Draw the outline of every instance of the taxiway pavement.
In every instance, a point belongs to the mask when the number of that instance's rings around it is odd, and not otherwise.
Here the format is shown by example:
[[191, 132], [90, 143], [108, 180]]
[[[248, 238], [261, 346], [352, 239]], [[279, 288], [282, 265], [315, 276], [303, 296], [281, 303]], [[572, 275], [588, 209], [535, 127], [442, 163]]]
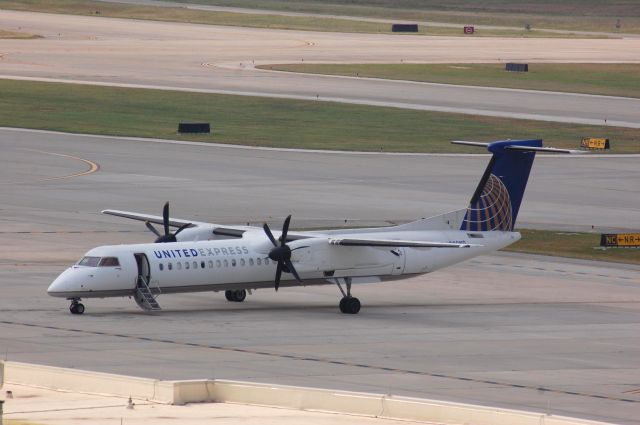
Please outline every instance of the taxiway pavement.
[[44, 35], [42, 40], [0, 40], [0, 76], [120, 84], [134, 84], [139, 86], [297, 98], [392, 106], [396, 107], [600, 125], [640, 127], [640, 99], [533, 91], [307, 75], [255, 70], [254, 64], [302, 62], [428, 62], [451, 63], [523, 61], [548, 62], [638, 62], [640, 39], [543, 39], [438, 37], [331, 33], [214, 26], [18, 12], [0, 10], [0, 27]]
[[[142, 224], [100, 215], [98, 210], [108, 207], [158, 213], [164, 200], [172, 201], [172, 215], [199, 220], [238, 222], [268, 220], [278, 224], [286, 214], [293, 213], [295, 226], [337, 223], [348, 217], [348, 224], [381, 223], [458, 208], [467, 202], [489, 157], [485, 156], [367, 155], [266, 151], [24, 131], [4, 130], [0, 132], [2, 210], [0, 216], [0, 355], [12, 360], [167, 379], [222, 378], [398, 394], [524, 409], [630, 424], [640, 424], [640, 334], [640, 267], [511, 254], [485, 256], [436, 273], [393, 284], [357, 286], [354, 290], [364, 306], [359, 316], [345, 316], [338, 312], [339, 291], [333, 286], [256, 291], [244, 304], [230, 304], [219, 293], [189, 294], [160, 297], [161, 313], [145, 314], [129, 299], [88, 300], [85, 316], [70, 316], [66, 301], [46, 296], [46, 288], [59, 272], [95, 245], [152, 240]], [[593, 218], [606, 225], [638, 226], [638, 208], [634, 182], [638, 180], [636, 158], [551, 158], [538, 158], [521, 212], [528, 222], [585, 224]], [[100, 170], [83, 176], [67, 177], [92, 169], [82, 158], [99, 164]], [[593, 180], [587, 178], [596, 168], [601, 179], [592, 194]]]
[[[165, 200], [171, 201], [172, 215], [202, 221], [222, 223], [279, 222], [288, 214], [293, 214], [293, 225], [298, 228], [346, 226], [381, 225], [435, 215], [465, 207], [490, 159], [487, 155], [403, 155], [305, 152], [280, 150], [248, 149], [201, 144], [5, 129], [0, 129], [0, 146], [3, 156], [1, 195], [3, 200], [2, 220], [7, 223], [14, 219], [49, 230], [57, 228], [70, 230], [87, 224], [95, 230], [142, 229], [134, 223], [98, 214], [103, 209], [120, 209], [159, 214]], [[537, 155], [518, 220], [518, 226], [572, 230], [586, 230], [607, 228], [640, 229], [640, 208], [637, 184], [640, 179], [636, 156], [553, 156]], [[91, 167], [80, 159], [91, 160], [100, 166], [99, 172], [79, 177], [50, 180], [83, 172]]]

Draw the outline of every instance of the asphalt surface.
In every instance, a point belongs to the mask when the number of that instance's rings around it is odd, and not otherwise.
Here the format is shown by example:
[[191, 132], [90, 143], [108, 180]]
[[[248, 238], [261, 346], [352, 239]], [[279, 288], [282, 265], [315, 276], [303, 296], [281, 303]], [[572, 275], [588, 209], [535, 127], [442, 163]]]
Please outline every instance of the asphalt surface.
[[[265, 219], [275, 223], [292, 213], [294, 226], [301, 228], [320, 226], [347, 226], [381, 225], [435, 215], [465, 207], [477, 185], [489, 159], [488, 155], [420, 155], [348, 154], [236, 148], [194, 143], [177, 143], [5, 129], [0, 131], [0, 148], [3, 153], [2, 181], [3, 219], [26, 220], [28, 224], [42, 223], [42, 230], [74, 230], [73, 217], [91, 217], [92, 229], [121, 230], [143, 228], [115, 218], [99, 215], [99, 211], [109, 208], [159, 214], [165, 200], [171, 201], [173, 215], [194, 220], [227, 223], [260, 222]], [[611, 228], [640, 229], [640, 209], [637, 183], [640, 179], [637, 156], [553, 156], [537, 155], [516, 225], [524, 227], [584, 230]], [[100, 166], [99, 172], [79, 177], [56, 180], [44, 180], [84, 172], [91, 167], [80, 159], [92, 161]]]
[[4, 11], [0, 11], [0, 27], [43, 35], [43, 40], [0, 40], [0, 76], [116, 84], [254, 95], [343, 102], [563, 122], [640, 128], [640, 99], [462, 86], [295, 74], [255, 70], [253, 66], [259, 64], [304, 62], [503, 62], [507, 61], [540, 62], [639, 62], [635, 52], [640, 51], [640, 39], [528, 39], [437, 37], [330, 33], [197, 25]]
[[[130, 299], [88, 300], [83, 317], [69, 315], [66, 301], [46, 296], [46, 288], [58, 273], [94, 245], [151, 241], [142, 224], [100, 215], [97, 211], [108, 207], [158, 213], [164, 200], [172, 201], [172, 215], [200, 220], [235, 222], [281, 221], [288, 212], [294, 214], [294, 225], [335, 224], [350, 216], [349, 224], [378, 223], [448, 210], [465, 205], [489, 157], [326, 154], [226, 148], [5, 130], [0, 131], [1, 173], [0, 256], [0, 352], [7, 359], [166, 379], [221, 378], [398, 394], [499, 406], [634, 424], [640, 423], [640, 367], [639, 360], [640, 283], [638, 267], [509, 254], [481, 257], [433, 274], [398, 283], [356, 286], [354, 292], [364, 304], [360, 315], [347, 317], [338, 312], [339, 291], [332, 286], [256, 291], [244, 304], [228, 304], [220, 293], [161, 296], [162, 313], [145, 315]], [[606, 225], [638, 223], [637, 197], [633, 197], [637, 173], [636, 158], [563, 158], [537, 160], [522, 211], [522, 218], [577, 224], [584, 214]], [[603, 180], [598, 193], [592, 195], [584, 188], [595, 166]], [[627, 179], [618, 178], [622, 168]]]

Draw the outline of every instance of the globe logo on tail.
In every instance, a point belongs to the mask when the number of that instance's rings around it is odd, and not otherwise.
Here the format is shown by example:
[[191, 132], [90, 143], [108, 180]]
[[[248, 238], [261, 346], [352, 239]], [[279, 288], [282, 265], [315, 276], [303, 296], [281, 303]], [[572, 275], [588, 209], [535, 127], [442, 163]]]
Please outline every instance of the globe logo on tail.
[[513, 226], [511, 200], [507, 189], [502, 180], [492, 173], [484, 186], [478, 201], [468, 207], [461, 229], [469, 231], [490, 231], [494, 230], [513, 231]]

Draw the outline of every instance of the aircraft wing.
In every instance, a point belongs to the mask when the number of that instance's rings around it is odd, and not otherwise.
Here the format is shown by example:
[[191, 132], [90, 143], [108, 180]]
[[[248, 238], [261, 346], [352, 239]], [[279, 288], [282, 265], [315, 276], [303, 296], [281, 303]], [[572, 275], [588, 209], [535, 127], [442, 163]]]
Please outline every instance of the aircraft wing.
[[[243, 225], [233, 226], [219, 225], [211, 223], [179, 219], [169, 218], [169, 225], [172, 227], [180, 227], [187, 224], [190, 224], [189, 228], [203, 226], [208, 226], [213, 227], [213, 234], [224, 236], [242, 238], [244, 233], [248, 231], [254, 231], [258, 230], [262, 233], [262, 227], [248, 226], [241, 226]], [[133, 212], [107, 209], [102, 211], [103, 214], [111, 215], [139, 221], [147, 221], [154, 224], [163, 225], [163, 216], [150, 215]], [[288, 232], [287, 239], [288, 242], [296, 240], [317, 237], [315, 234], [308, 234], [297, 232]], [[279, 239], [279, 232], [274, 232], [275, 237]]]
[[407, 247], [430, 248], [466, 248], [475, 247], [481, 245], [437, 242], [409, 241], [405, 240], [378, 239], [363, 238], [330, 238], [328, 243], [332, 245], [355, 246], [384, 247]]
[[[115, 210], [103, 210], [102, 213], [104, 214], [116, 216], [141, 221], [148, 221], [155, 224], [163, 225], [163, 217], [161, 216], [150, 215], [132, 212], [123, 211]], [[188, 220], [175, 219], [169, 218], [169, 225], [173, 227], [180, 227], [187, 224], [192, 224], [188, 227], [194, 227], [207, 224], [209, 223], [196, 222]]]
[[[262, 232], [262, 227], [246, 226], [236, 226], [212, 225], [215, 227], [212, 233], [218, 235], [226, 236], [235, 237], [241, 238], [245, 232], [250, 231], [258, 231]], [[310, 234], [298, 232], [293, 232], [289, 231], [287, 235], [287, 242], [303, 239], [316, 238], [319, 236], [316, 234]], [[280, 240], [281, 232], [274, 231], [273, 233], [276, 238]]]

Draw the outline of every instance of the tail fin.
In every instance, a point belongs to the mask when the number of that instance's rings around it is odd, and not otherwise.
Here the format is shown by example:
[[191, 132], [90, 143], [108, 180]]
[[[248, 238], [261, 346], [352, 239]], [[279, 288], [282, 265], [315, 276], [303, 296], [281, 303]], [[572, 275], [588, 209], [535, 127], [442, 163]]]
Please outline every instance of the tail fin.
[[[534, 159], [537, 150], [544, 150], [541, 139], [534, 140], [500, 141], [491, 143], [486, 146], [493, 155], [471, 199], [461, 226], [461, 230], [470, 231], [489, 231], [493, 230], [512, 231], [514, 227]], [[460, 144], [467, 144], [480, 145], [476, 143], [464, 143]]]

